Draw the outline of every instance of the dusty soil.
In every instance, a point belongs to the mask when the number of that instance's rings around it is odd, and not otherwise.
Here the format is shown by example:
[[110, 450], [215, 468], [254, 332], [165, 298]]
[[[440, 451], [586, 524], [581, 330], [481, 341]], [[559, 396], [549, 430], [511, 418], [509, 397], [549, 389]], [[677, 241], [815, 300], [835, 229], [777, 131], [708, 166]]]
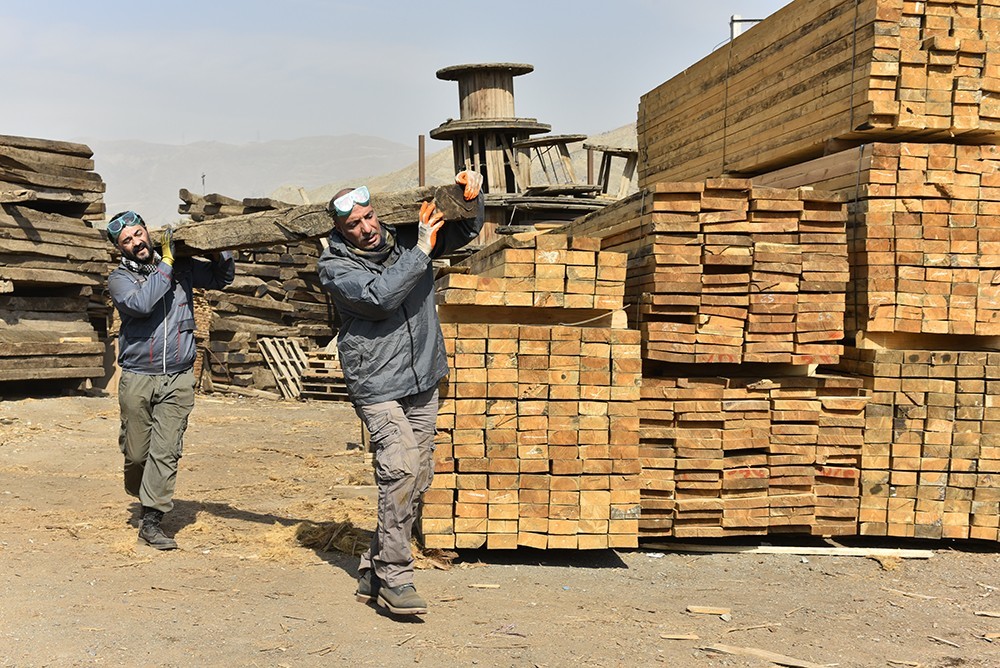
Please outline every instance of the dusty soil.
[[[374, 524], [370, 469], [359, 447], [359, 425], [348, 405], [322, 402], [281, 403], [239, 398], [199, 397], [185, 443], [174, 510], [164, 527], [179, 540], [180, 550], [162, 553], [136, 544], [136, 506], [121, 488], [116, 400], [111, 396], [0, 400], [0, 666], [128, 665], [133, 666], [310, 666], [314, 665], [547, 666], [584, 665], [769, 666], [769, 660], [708, 650], [714, 645], [769, 650], [803, 661], [842, 666], [1000, 666], [1000, 645], [987, 638], [1000, 630], [1000, 552], [996, 546], [971, 543], [894, 543], [895, 547], [936, 549], [930, 560], [774, 554], [690, 554], [647, 545], [635, 551], [563, 552], [466, 552], [417, 574], [417, 587], [430, 603], [429, 615], [400, 619], [353, 600], [357, 558], [348, 552]], [[350, 522], [362, 531], [342, 531], [326, 551], [334, 522]], [[729, 608], [729, 615], [688, 613], [691, 605]], [[667, 639], [685, 633], [698, 639]]]

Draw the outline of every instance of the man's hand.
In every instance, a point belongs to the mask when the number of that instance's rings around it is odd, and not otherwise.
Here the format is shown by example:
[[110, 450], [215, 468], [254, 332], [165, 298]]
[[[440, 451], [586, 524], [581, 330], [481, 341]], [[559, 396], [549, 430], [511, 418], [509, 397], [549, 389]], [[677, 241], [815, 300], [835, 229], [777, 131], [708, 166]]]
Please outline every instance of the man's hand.
[[174, 262], [174, 251], [173, 230], [168, 227], [163, 230], [161, 238], [161, 256], [164, 262], [172, 266]]
[[465, 170], [456, 175], [455, 179], [456, 183], [465, 186], [463, 196], [466, 201], [470, 201], [476, 198], [479, 194], [482, 186], [483, 180], [482, 174], [473, 170]]
[[421, 204], [419, 219], [417, 247], [429, 257], [435, 245], [437, 233], [444, 224], [444, 214], [436, 210], [435, 204], [426, 201]]

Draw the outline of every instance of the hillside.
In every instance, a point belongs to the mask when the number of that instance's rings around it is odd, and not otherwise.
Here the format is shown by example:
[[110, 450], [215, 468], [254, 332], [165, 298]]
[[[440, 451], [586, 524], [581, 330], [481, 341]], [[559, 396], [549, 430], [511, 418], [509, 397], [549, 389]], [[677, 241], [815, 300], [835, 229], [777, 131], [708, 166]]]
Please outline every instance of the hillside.
[[126, 209], [135, 209], [154, 227], [180, 220], [178, 190], [184, 188], [196, 193], [220, 193], [236, 197], [265, 197], [286, 184], [306, 188], [316, 188], [330, 182], [347, 180], [358, 174], [378, 174], [398, 169], [416, 157], [416, 146], [411, 147], [375, 137], [345, 135], [233, 145], [215, 142], [202, 142], [183, 145], [167, 145], [136, 141], [120, 141], [82, 140], [92, 148], [97, 171], [107, 184], [106, 203], [109, 214]]

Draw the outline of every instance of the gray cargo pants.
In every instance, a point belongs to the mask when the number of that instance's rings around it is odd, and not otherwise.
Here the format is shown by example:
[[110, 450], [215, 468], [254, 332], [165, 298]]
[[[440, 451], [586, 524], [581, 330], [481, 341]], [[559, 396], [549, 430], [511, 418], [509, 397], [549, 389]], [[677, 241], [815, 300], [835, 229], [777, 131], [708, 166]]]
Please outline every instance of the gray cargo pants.
[[118, 391], [121, 420], [119, 444], [124, 457], [124, 484], [127, 494], [140, 499], [142, 506], [155, 509], [166, 513], [172, 509], [178, 462], [182, 453], [182, 440], [194, 402], [194, 375], [192, 370], [175, 374], [159, 375], [145, 375], [122, 370]]
[[410, 547], [411, 535], [421, 496], [431, 485], [434, 468], [434, 441], [438, 408], [438, 392], [436, 388], [398, 400], [354, 407], [369, 432], [374, 456], [375, 479], [378, 489], [378, 521], [369, 549], [360, 557], [359, 572], [372, 568], [379, 579], [391, 588], [413, 582], [413, 559]]

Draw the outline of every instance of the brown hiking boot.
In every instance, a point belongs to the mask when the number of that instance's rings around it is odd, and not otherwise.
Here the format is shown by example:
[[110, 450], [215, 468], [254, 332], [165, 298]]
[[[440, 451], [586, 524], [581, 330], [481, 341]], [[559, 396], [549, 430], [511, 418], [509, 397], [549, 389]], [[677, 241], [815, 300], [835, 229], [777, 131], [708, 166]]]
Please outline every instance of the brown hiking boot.
[[366, 569], [361, 571], [358, 580], [358, 585], [355, 596], [358, 602], [367, 603], [378, 596], [381, 584], [380, 580], [374, 573], [373, 569]]
[[390, 612], [400, 615], [412, 615], [427, 614], [427, 604], [417, 593], [414, 585], [410, 583], [391, 588], [383, 585], [379, 590], [378, 597], [378, 603], [387, 608]]
[[155, 509], [143, 507], [143, 514], [138, 535], [139, 541], [149, 546], [159, 550], [169, 550], [177, 548], [177, 543], [172, 539], [165, 535], [160, 526], [164, 513]]

